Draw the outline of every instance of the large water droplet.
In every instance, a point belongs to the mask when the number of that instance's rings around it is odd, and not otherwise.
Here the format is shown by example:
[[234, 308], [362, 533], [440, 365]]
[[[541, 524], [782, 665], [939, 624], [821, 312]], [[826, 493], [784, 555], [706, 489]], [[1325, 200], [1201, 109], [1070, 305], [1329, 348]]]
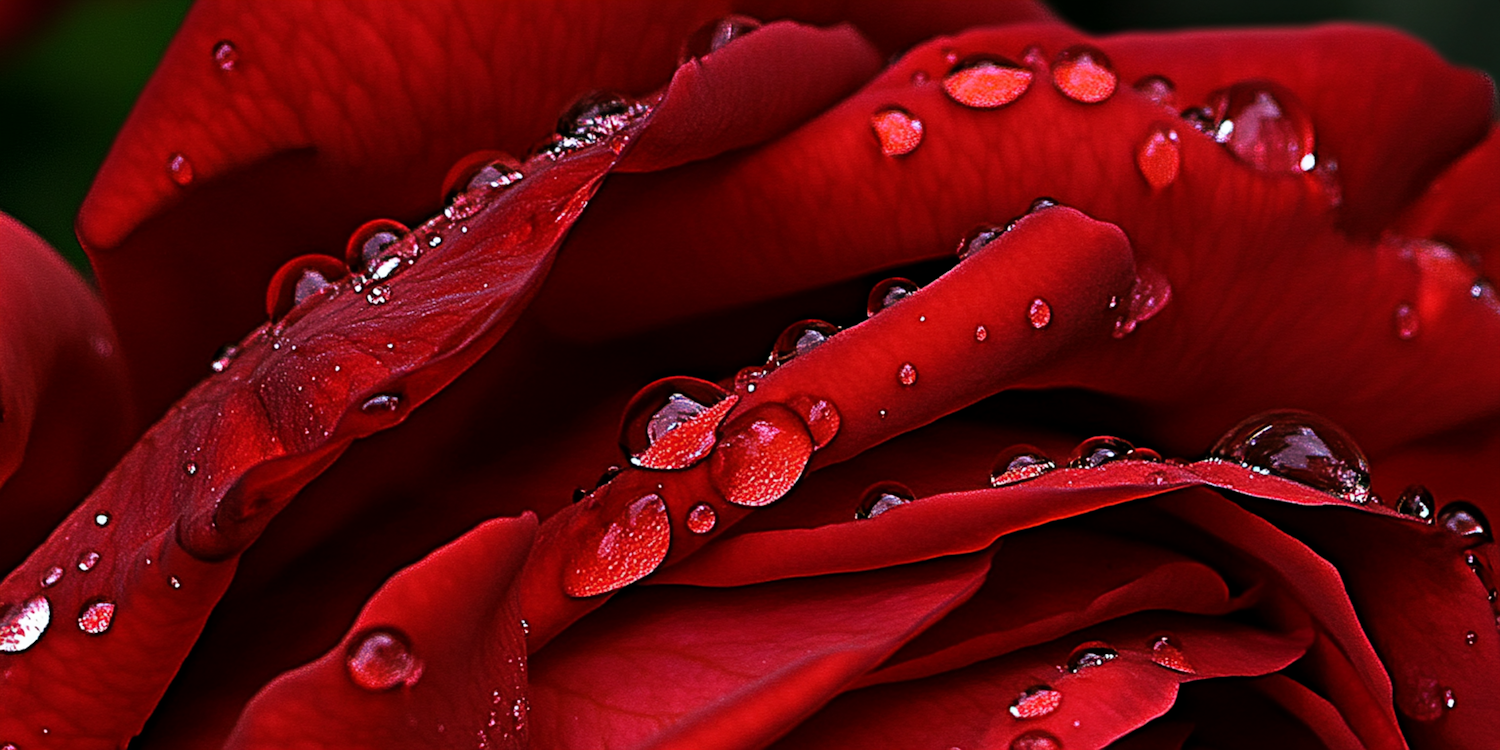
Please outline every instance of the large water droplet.
[[1395, 330], [1399, 339], [1404, 340], [1411, 340], [1420, 332], [1420, 319], [1414, 307], [1408, 303], [1401, 303], [1395, 308], [1394, 315]]
[[1173, 290], [1167, 278], [1160, 272], [1149, 266], [1139, 266], [1138, 274], [1126, 299], [1124, 308], [1116, 322], [1111, 335], [1115, 338], [1122, 338], [1134, 332], [1140, 324], [1154, 317], [1170, 302]]
[[990, 483], [992, 487], [1001, 487], [1033, 479], [1055, 468], [1055, 463], [1038, 449], [1031, 445], [1021, 444], [1010, 447], [998, 455], [991, 470]]
[[897, 371], [897, 379], [900, 385], [907, 387], [914, 385], [917, 381], [918, 376], [918, 372], [915, 366], [909, 362], [901, 364]]
[[293, 308], [315, 295], [335, 288], [338, 281], [348, 275], [348, 268], [340, 261], [328, 256], [319, 254], [309, 254], [292, 259], [283, 265], [273, 277], [268, 287], [266, 299], [266, 311], [272, 321], [283, 320]]
[[942, 80], [942, 88], [951, 100], [967, 107], [985, 109], [1000, 107], [1015, 101], [1029, 88], [1033, 77], [1032, 71], [1011, 61], [998, 57], [981, 55], [968, 58], [956, 64]]
[[59, 582], [65, 572], [63, 568], [59, 566], [52, 566], [45, 572], [41, 578], [40, 583], [43, 588], [49, 588]]
[[724, 435], [710, 457], [710, 478], [715, 488], [731, 503], [748, 507], [760, 507], [774, 502], [788, 493], [800, 478], [812, 453], [813, 442], [801, 418], [794, 412], [779, 404], [763, 404], [742, 415], [724, 429]]
[[1059, 54], [1052, 66], [1052, 79], [1057, 89], [1070, 99], [1085, 103], [1097, 103], [1108, 99], [1116, 89], [1118, 78], [1107, 56], [1099, 49], [1085, 45], [1071, 47]]
[[1208, 107], [1212, 117], [1210, 134], [1242, 161], [1257, 169], [1280, 173], [1302, 173], [1315, 167], [1313, 126], [1310, 118], [1294, 95], [1278, 85], [1263, 81], [1251, 81], [1234, 85], [1210, 94]]
[[541, 153], [554, 158], [605, 140], [614, 141], [611, 137], [623, 130], [636, 117], [645, 112], [647, 108], [620, 95], [608, 92], [598, 92], [582, 96], [559, 118], [555, 134], [549, 143], [542, 147]]
[[876, 517], [896, 507], [915, 501], [915, 494], [904, 485], [896, 482], [882, 482], [871, 486], [864, 491], [856, 508], [855, 517], [859, 519], [867, 519]]
[[345, 664], [352, 681], [361, 688], [375, 692], [389, 690], [401, 685], [412, 686], [419, 680], [423, 670], [422, 662], [413, 654], [408, 640], [405, 635], [392, 629], [381, 628], [368, 631], [352, 641], [346, 653]]
[[911, 280], [900, 277], [894, 277], [883, 280], [872, 287], [867, 299], [867, 316], [871, 317], [905, 299], [918, 291], [918, 286]]
[[689, 377], [673, 377], [656, 381], [641, 389], [626, 406], [618, 442], [634, 465], [649, 469], [675, 470], [688, 468], [707, 456], [715, 445], [717, 428], [739, 399], [713, 383]]
[[392, 247], [410, 232], [402, 223], [387, 219], [376, 219], [363, 224], [351, 234], [346, 243], [345, 260], [348, 267], [368, 276], [373, 280], [384, 280], [400, 270], [404, 259]]
[[1170, 635], [1161, 635], [1152, 640], [1151, 647], [1151, 658], [1154, 663], [1171, 670], [1186, 674], [1196, 674], [1195, 669]]
[[1027, 315], [1028, 320], [1033, 328], [1040, 330], [1049, 326], [1052, 320], [1052, 310], [1049, 303], [1045, 300], [1039, 297], [1032, 300], [1028, 308]]
[[1121, 438], [1110, 436], [1096, 436], [1082, 442], [1074, 450], [1067, 463], [1068, 468], [1096, 468], [1107, 463], [1126, 459], [1134, 449], [1133, 444]]
[[76, 565], [77, 569], [82, 572], [90, 572], [97, 564], [101, 558], [100, 553], [93, 551], [87, 551], [80, 555]]
[[824, 447], [836, 437], [841, 426], [841, 415], [833, 404], [825, 399], [803, 395], [790, 400], [787, 405], [802, 418], [813, 441], [813, 449], [818, 450]]
[[1475, 506], [1463, 501], [1447, 503], [1438, 514], [1436, 520], [1438, 526], [1469, 541], [1476, 543], [1489, 543], [1493, 541], [1492, 531], [1483, 513]]
[[1430, 491], [1423, 485], [1416, 484], [1406, 487], [1396, 502], [1396, 510], [1400, 513], [1420, 520], [1432, 522], [1436, 509], [1436, 502]]
[[921, 144], [924, 134], [924, 126], [922, 121], [900, 107], [890, 106], [875, 112], [870, 119], [871, 127], [883, 154], [888, 157], [904, 156], [913, 152]]
[[1062, 744], [1056, 737], [1049, 733], [1041, 730], [1031, 730], [1015, 737], [1011, 742], [1008, 750], [1062, 750]]
[[1101, 666], [1113, 660], [1119, 656], [1118, 651], [1104, 643], [1098, 642], [1090, 642], [1080, 646], [1073, 651], [1068, 658], [1066, 665], [1067, 670], [1075, 674], [1084, 670]]
[[1137, 166], [1143, 177], [1153, 189], [1160, 190], [1173, 183], [1178, 175], [1181, 161], [1179, 137], [1175, 129], [1162, 125], [1156, 125], [1151, 128], [1146, 138], [1137, 149], [1135, 157]]
[[699, 503], [691, 508], [686, 519], [686, 526], [690, 532], [701, 535], [710, 533], [715, 527], [717, 523], [717, 514], [713, 507], [706, 503]]
[[706, 23], [687, 37], [679, 54], [678, 65], [683, 64], [693, 59], [700, 59], [755, 31], [761, 27], [761, 22], [751, 17], [740, 15], [729, 15], [722, 18]]
[[1176, 91], [1174, 83], [1169, 79], [1160, 75], [1150, 75], [1139, 79], [1132, 87], [1153, 103], [1169, 109], [1175, 108]]
[[1008, 708], [1010, 714], [1017, 719], [1038, 719], [1049, 715], [1056, 711], [1062, 700], [1062, 693], [1045, 684], [1038, 684], [1023, 690], [1011, 703]]
[[222, 40], [214, 46], [212, 54], [213, 61], [221, 71], [228, 72], [235, 70], [238, 63], [238, 50], [232, 42], [227, 40]]
[[963, 260], [984, 249], [1004, 234], [1007, 228], [991, 224], [982, 224], [971, 230], [959, 244], [956, 253], [959, 259]]
[[1243, 421], [1221, 437], [1211, 450], [1211, 456], [1237, 462], [1261, 473], [1270, 474], [1293, 480], [1348, 501], [1362, 504], [1368, 501], [1370, 487], [1369, 464], [1354, 440], [1340, 428], [1322, 417], [1301, 410], [1280, 410], [1260, 414]]
[[825, 342], [840, 330], [836, 325], [820, 320], [811, 319], [797, 322], [786, 328], [776, 341], [773, 351], [768, 361], [768, 365], [780, 366], [799, 356], [804, 356], [811, 351]]
[[80, 630], [87, 634], [94, 635], [102, 635], [110, 629], [115, 611], [115, 603], [105, 600], [99, 600], [86, 605], [79, 613], [77, 623]]
[[50, 623], [51, 607], [49, 600], [44, 596], [37, 595], [23, 603], [14, 604], [4, 610], [4, 614], [0, 618], [0, 653], [17, 653], [31, 648], [45, 632]]
[[566, 593], [574, 597], [590, 597], [614, 591], [638, 580], [653, 572], [666, 557], [670, 547], [671, 532], [670, 521], [664, 500], [658, 494], [648, 494], [635, 499], [606, 524], [595, 527], [581, 541], [564, 573], [563, 586]]
[[173, 182], [180, 186], [185, 187], [192, 183], [194, 179], [194, 171], [191, 162], [184, 154], [174, 153], [169, 156], [167, 163], [167, 171]]

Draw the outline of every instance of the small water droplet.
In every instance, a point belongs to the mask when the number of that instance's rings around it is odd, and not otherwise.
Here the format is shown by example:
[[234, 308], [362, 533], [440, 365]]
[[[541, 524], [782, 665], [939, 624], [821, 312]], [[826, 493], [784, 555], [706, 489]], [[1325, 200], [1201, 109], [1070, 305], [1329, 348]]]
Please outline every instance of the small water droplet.
[[706, 503], [698, 503], [691, 508], [686, 519], [686, 526], [690, 532], [701, 535], [710, 533], [715, 528], [717, 521], [717, 514], [713, 507]]
[[1123, 458], [1127, 460], [1154, 462], [1160, 462], [1163, 460], [1161, 454], [1155, 450], [1148, 448], [1140, 447], [1136, 447], [1129, 450]]
[[1470, 630], [1465, 633], [1464, 639], [1466, 645], [1473, 646], [1477, 644], [1479, 636], [1474, 630]]
[[1174, 83], [1169, 79], [1160, 75], [1150, 75], [1140, 79], [1135, 83], [1133, 88], [1153, 103], [1169, 109], [1175, 108], [1175, 99], [1176, 92]]
[[367, 399], [362, 403], [360, 409], [362, 413], [373, 415], [383, 415], [395, 413], [400, 409], [403, 400], [399, 394], [385, 393], [387, 394], [378, 394]]
[[107, 512], [100, 512], [95, 515], [94, 520], [96, 526], [105, 527], [111, 522], [111, 515]]
[[1396, 334], [1402, 340], [1411, 340], [1420, 332], [1420, 319], [1414, 307], [1408, 303], [1401, 303], [1396, 308], [1394, 313]]
[[1082, 442], [1074, 449], [1067, 463], [1068, 468], [1096, 468], [1104, 464], [1125, 459], [1135, 447], [1128, 441], [1114, 436], [1096, 436]]
[[1115, 91], [1118, 79], [1107, 56], [1099, 49], [1085, 45], [1071, 47], [1059, 54], [1052, 66], [1052, 79], [1057, 89], [1069, 98], [1082, 103], [1097, 103], [1107, 100]]
[[345, 254], [346, 265], [378, 281], [389, 277], [399, 270], [403, 259], [399, 254], [387, 251], [409, 234], [409, 229], [401, 223], [387, 219], [377, 219], [365, 223], [355, 230], [346, 241]]
[[788, 493], [800, 478], [811, 456], [813, 442], [801, 417], [786, 407], [773, 403], [757, 406], [726, 426], [717, 447], [710, 456], [710, 481], [727, 501], [744, 507], [761, 507], [774, 502]]
[[1033, 77], [1032, 71], [1004, 58], [981, 55], [968, 58], [956, 64], [943, 79], [941, 84], [944, 91], [950, 99], [966, 107], [985, 109], [1001, 107], [1015, 101], [1029, 88]]
[[767, 373], [765, 367], [753, 366], [748, 366], [740, 369], [736, 374], [732, 385], [736, 393], [754, 393], [758, 386], [759, 382]]
[[1153, 189], [1160, 190], [1173, 183], [1178, 175], [1181, 161], [1179, 137], [1175, 129], [1162, 125], [1156, 125], [1151, 128], [1146, 138], [1137, 149], [1135, 157], [1137, 166], [1143, 177]]
[[1139, 266], [1138, 274], [1127, 297], [1125, 308], [1116, 320], [1112, 336], [1119, 339], [1133, 333], [1140, 324], [1156, 316], [1171, 300], [1173, 291], [1169, 281], [1162, 273], [1149, 266]]
[[238, 52], [234, 44], [227, 40], [222, 40], [214, 46], [212, 54], [213, 60], [221, 71], [228, 72], [235, 70], [238, 62]]
[[174, 153], [168, 156], [167, 169], [169, 176], [178, 186], [185, 187], [192, 183], [194, 176], [193, 166], [187, 157], [180, 153]]
[[619, 444], [633, 465], [655, 470], [677, 470], [689, 468], [708, 455], [717, 441], [717, 429], [739, 399], [713, 383], [691, 377], [672, 377], [656, 381], [639, 390], [626, 407], [618, 438]]
[[871, 317], [905, 299], [918, 291], [918, 286], [908, 278], [894, 277], [883, 280], [872, 287], [867, 299], [867, 316]]
[[97, 564], [101, 558], [100, 554], [94, 551], [85, 551], [79, 558], [76, 565], [77, 569], [82, 572], [90, 572]]
[[924, 86], [929, 82], [930, 78], [929, 74], [925, 71], [921, 70], [913, 71], [909, 79], [911, 84], [916, 87]]
[[1028, 319], [1032, 327], [1036, 329], [1043, 329], [1049, 326], [1052, 320], [1052, 311], [1049, 303], [1045, 300], [1039, 297], [1032, 300], [1029, 306], [1027, 314]]
[[273, 277], [268, 287], [266, 299], [266, 311], [272, 321], [281, 321], [296, 307], [316, 295], [336, 288], [337, 282], [348, 275], [348, 266], [336, 259], [322, 254], [309, 254], [292, 259], [283, 265]]
[[975, 341], [981, 343], [985, 341], [988, 335], [987, 328], [983, 325], [978, 325], [975, 329]]
[[169, 576], [168, 580], [169, 584], [172, 589], [177, 590], [181, 588], [182, 584], [179, 578], [175, 576]]
[[1314, 133], [1311, 120], [1295, 96], [1280, 86], [1264, 81], [1238, 83], [1209, 95], [1208, 99], [1211, 116], [1211, 135], [1244, 163], [1261, 170], [1279, 173], [1302, 173], [1314, 148]]
[[896, 482], [881, 482], [867, 488], [861, 495], [855, 511], [855, 519], [868, 519], [877, 517], [896, 507], [915, 501], [915, 494], [904, 485]]
[[1218, 440], [1210, 452], [1211, 456], [1236, 462], [1258, 472], [1278, 476], [1298, 482], [1348, 501], [1363, 504], [1368, 500], [1370, 486], [1369, 463], [1354, 440], [1340, 428], [1322, 417], [1300, 410], [1278, 410], [1254, 416], [1238, 424]]
[[1170, 635], [1161, 635], [1152, 640], [1151, 647], [1151, 658], [1154, 663], [1171, 670], [1186, 674], [1196, 674], [1195, 669]]
[[443, 237], [439, 234], [433, 234], [427, 238], [427, 244], [429, 248], [437, 248], [443, 243]]
[[1015, 718], [1025, 720], [1042, 718], [1055, 712], [1060, 705], [1063, 697], [1062, 693], [1045, 684], [1038, 684], [1023, 690], [1010, 704], [1008, 708], [1010, 714]]
[[193, 476], [197, 474], [199, 469], [198, 465], [192, 461], [188, 461], [184, 463], [183, 468], [184, 473], [189, 476]]
[[991, 224], [982, 224], [971, 230], [959, 244], [956, 253], [959, 259], [963, 260], [984, 249], [1004, 234], [1007, 228]]
[[992, 487], [1000, 487], [1030, 480], [1056, 468], [1055, 463], [1038, 449], [1031, 445], [1021, 444], [1010, 447], [998, 455], [991, 470], [990, 483]]
[[1087, 669], [1099, 667], [1113, 660], [1119, 656], [1118, 651], [1104, 643], [1098, 642], [1090, 642], [1080, 646], [1073, 651], [1068, 658], [1066, 665], [1067, 670], [1075, 674]]
[[19, 653], [31, 648], [44, 633], [50, 624], [51, 612], [50, 601], [44, 596], [37, 595], [25, 602], [12, 605], [4, 610], [4, 614], [0, 618], [0, 653]]
[[346, 653], [345, 664], [352, 681], [361, 688], [374, 692], [389, 690], [401, 685], [412, 686], [420, 679], [423, 668], [419, 659], [413, 655], [408, 640], [403, 634], [391, 629], [374, 629], [354, 640]]
[[45, 572], [40, 581], [42, 588], [48, 588], [59, 582], [65, 572], [63, 568], [59, 566], [52, 566]]
[[751, 17], [740, 15], [729, 15], [722, 18], [706, 23], [687, 37], [679, 54], [678, 64], [681, 65], [693, 59], [700, 59], [761, 28], [761, 22]]
[[1009, 750], [1062, 750], [1062, 744], [1056, 737], [1047, 732], [1040, 730], [1031, 730], [1015, 737], [1009, 745]]
[[1436, 522], [1439, 527], [1476, 544], [1493, 542], [1492, 532], [1483, 513], [1475, 506], [1463, 501], [1459, 501], [1446, 504], [1437, 515]]
[[106, 600], [99, 600], [86, 605], [80, 612], [77, 621], [78, 627], [85, 633], [92, 635], [102, 635], [110, 629], [115, 609], [115, 604]]
[[903, 364], [898, 368], [897, 375], [898, 382], [903, 386], [908, 387], [913, 385], [917, 382], [918, 373], [916, 368], [912, 363], [908, 362]]
[[792, 398], [787, 405], [802, 418], [813, 441], [813, 450], [820, 450], [836, 437], [841, 426], [841, 415], [834, 405], [825, 399], [803, 395]]
[[898, 157], [910, 154], [921, 144], [924, 134], [924, 126], [921, 120], [902, 108], [891, 106], [875, 112], [870, 119], [870, 125], [883, 154], [888, 157]]
[[589, 597], [611, 592], [637, 581], [654, 571], [668, 555], [671, 538], [670, 520], [664, 500], [655, 493], [639, 497], [623, 508], [605, 525], [596, 526], [580, 540], [569, 564], [564, 570], [563, 585], [565, 592], [572, 597]]
[[1432, 523], [1436, 510], [1436, 503], [1432, 494], [1425, 486], [1418, 484], [1407, 486], [1398, 499], [1395, 507], [1399, 513]]
[[768, 361], [768, 365], [781, 366], [799, 356], [804, 356], [825, 342], [840, 330], [837, 326], [822, 320], [811, 319], [797, 322], [786, 328], [778, 338]]

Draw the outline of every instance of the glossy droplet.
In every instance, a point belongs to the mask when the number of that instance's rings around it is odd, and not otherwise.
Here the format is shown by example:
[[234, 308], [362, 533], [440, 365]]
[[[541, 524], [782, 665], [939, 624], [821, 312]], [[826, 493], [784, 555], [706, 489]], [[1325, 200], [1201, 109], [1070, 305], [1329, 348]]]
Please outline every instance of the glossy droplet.
[[1311, 119], [1295, 96], [1278, 85], [1263, 81], [1252, 81], [1237, 84], [1210, 94], [1208, 108], [1211, 115], [1211, 135], [1239, 159], [1254, 168], [1277, 173], [1301, 173], [1312, 169], [1317, 164], [1314, 155], [1314, 133]]
[[1023, 690], [1016, 699], [1012, 701], [1008, 708], [1010, 714], [1017, 719], [1038, 719], [1049, 715], [1056, 711], [1062, 700], [1062, 693], [1044, 684], [1039, 684]]
[[1493, 543], [1492, 531], [1483, 513], [1475, 506], [1463, 501], [1447, 503], [1438, 514], [1436, 521], [1438, 526], [1473, 543]]
[[692, 59], [702, 58], [755, 31], [761, 27], [761, 22], [751, 17], [740, 15], [729, 15], [703, 25], [686, 38], [679, 56], [678, 65], [683, 64]]
[[1152, 126], [1146, 138], [1137, 149], [1135, 157], [1137, 166], [1142, 176], [1153, 189], [1160, 190], [1173, 183], [1178, 176], [1181, 161], [1179, 137], [1175, 129], [1162, 125]]
[[115, 609], [115, 603], [101, 600], [88, 604], [81, 610], [77, 620], [78, 627], [85, 633], [92, 635], [102, 635], [110, 629]]
[[658, 494], [647, 494], [632, 501], [605, 525], [596, 526], [584, 536], [564, 571], [563, 586], [566, 593], [573, 597], [590, 597], [616, 590], [645, 577], [659, 566], [669, 552], [671, 535], [670, 521], [664, 500]]
[[1395, 330], [1399, 339], [1404, 340], [1410, 340], [1416, 336], [1420, 330], [1420, 320], [1414, 307], [1406, 302], [1397, 306], [1394, 313]]
[[1126, 299], [1120, 315], [1116, 320], [1112, 336], [1118, 339], [1133, 333], [1140, 324], [1154, 317], [1170, 302], [1173, 290], [1165, 275], [1149, 266], [1139, 266], [1138, 274]]
[[196, 475], [199, 469], [198, 465], [192, 461], [184, 462], [183, 471], [186, 475], [191, 476]]
[[1348, 501], [1363, 504], [1368, 500], [1370, 486], [1369, 465], [1364, 455], [1352, 438], [1340, 428], [1322, 417], [1300, 410], [1279, 410], [1257, 415], [1241, 422], [1219, 439], [1210, 452], [1213, 457], [1234, 461], [1261, 473], [1270, 474], [1293, 480]]
[[1096, 468], [1107, 463], [1125, 459], [1134, 448], [1133, 444], [1121, 438], [1110, 436], [1096, 436], [1084, 441], [1077, 446], [1066, 463], [1069, 468]]
[[612, 92], [595, 92], [581, 97], [557, 120], [555, 139], [547, 151], [555, 155], [572, 150], [607, 139], [627, 126], [634, 116], [643, 110], [626, 97]]
[[872, 287], [867, 299], [867, 316], [871, 317], [905, 299], [918, 291], [918, 286], [910, 280], [902, 277], [894, 277], [883, 280]]
[[713, 507], [705, 503], [699, 503], [691, 508], [686, 519], [686, 525], [689, 531], [695, 534], [708, 534], [715, 528], [717, 521], [717, 514]]
[[813, 441], [813, 450], [820, 450], [835, 438], [841, 426], [841, 415], [833, 404], [825, 399], [802, 395], [795, 397], [786, 404], [802, 418]]
[[981, 343], [985, 341], [989, 335], [986, 327], [982, 325], [978, 325], [975, 329], [975, 341]]
[[733, 385], [734, 391], [738, 393], [753, 393], [757, 388], [760, 380], [765, 377], [767, 371], [764, 367], [748, 366], [738, 370], [734, 378]]
[[1151, 647], [1151, 658], [1154, 663], [1171, 670], [1186, 674], [1196, 674], [1195, 670], [1191, 663], [1177, 645], [1170, 635], [1161, 635], [1152, 640]]
[[97, 564], [101, 558], [100, 554], [94, 551], [88, 551], [80, 555], [76, 565], [77, 569], [82, 572], [90, 572]]
[[1477, 644], [1479, 637], [1476, 631], [1470, 630], [1465, 633], [1464, 640], [1466, 645], [1473, 646]]
[[399, 394], [378, 394], [365, 400], [360, 407], [361, 412], [372, 415], [385, 415], [397, 412], [401, 408], [402, 399]]
[[111, 515], [107, 512], [100, 512], [95, 514], [94, 521], [97, 527], [106, 527], [111, 522]]
[[444, 204], [451, 204], [459, 194], [464, 192], [480, 194], [509, 187], [524, 178], [520, 162], [506, 152], [495, 150], [481, 150], [469, 154], [456, 162], [449, 170], [444, 178], [441, 197]]
[[346, 653], [345, 664], [352, 681], [361, 688], [374, 692], [389, 690], [402, 685], [414, 686], [420, 678], [423, 668], [419, 659], [413, 655], [408, 639], [400, 632], [388, 629], [374, 629], [360, 636], [352, 642]]
[[239, 57], [237, 49], [231, 41], [225, 40], [219, 42], [214, 46], [212, 56], [214, 62], [220, 70], [227, 72], [235, 70]]
[[1432, 522], [1436, 511], [1436, 502], [1430, 491], [1424, 485], [1410, 485], [1402, 492], [1396, 503], [1396, 510], [1400, 513], [1420, 520]]
[[897, 380], [903, 386], [908, 387], [913, 385], [917, 382], [918, 373], [916, 367], [911, 363], [907, 362], [902, 364], [897, 371]]
[[1158, 75], [1151, 75], [1140, 79], [1135, 83], [1133, 88], [1153, 103], [1170, 109], [1175, 108], [1176, 91], [1174, 83], [1166, 77]]
[[1006, 449], [998, 455], [991, 470], [990, 483], [992, 487], [1000, 487], [1030, 480], [1056, 468], [1055, 463], [1038, 449], [1031, 445], [1021, 444]]
[[1082, 645], [1074, 650], [1067, 660], [1066, 667], [1068, 671], [1076, 674], [1084, 670], [1101, 666], [1113, 660], [1119, 656], [1118, 651], [1104, 643], [1098, 642], [1090, 642]]
[[1453, 690], [1440, 684], [1437, 680], [1423, 677], [1417, 680], [1413, 688], [1398, 697], [1397, 705], [1407, 716], [1418, 721], [1429, 722], [1442, 718], [1447, 711], [1456, 707], [1456, 695]]
[[688, 468], [707, 456], [714, 446], [718, 427], [739, 399], [713, 383], [689, 377], [673, 377], [656, 381], [642, 388], [626, 406], [618, 443], [634, 465], [649, 469], [676, 470]]
[[180, 589], [182, 585], [180, 579], [175, 576], [169, 576], [168, 581], [169, 585], [172, 589], [176, 590]]
[[388, 278], [400, 269], [403, 259], [395, 253], [386, 251], [409, 233], [409, 229], [401, 223], [387, 219], [377, 219], [364, 223], [352, 233], [346, 242], [345, 262], [348, 267], [377, 280]]
[[297, 306], [315, 295], [333, 289], [339, 281], [348, 275], [348, 269], [345, 264], [329, 256], [318, 254], [311, 254], [294, 258], [283, 265], [273, 277], [267, 290], [266, 303], [267, 315], [274, 321], [282, 320]]
[[797, 322], [786, 328], [776, 342], [768, 364], [780, 366], [799, 356], [804, 356], [825, 342], [839, 331], [838, 327], [825, 321], [811, 319]]
[[51, 606], [47, 597], [38, 595], [22, 603], [11, 605], [0, 618], [0, 653], [17, 653], [27, 650], [35, 644], [48, 628], [51, 616]]
[[194, 173], [192, 164], [186, 156], [180, 153], [173, 153], [168, 157], [167, 164], [168, 173], [173, 182], [182, 187], [188, 186], [194, 180]]
[[710, 479], [714, 487], [731, 503], [747, 507], [762, 507], [780, 499], [795, 486], [805, 469], [813, 449], [813, 442], [801, 418], [788, 408], [777, 404], [763, 404], [742, 415], [724, 429], [724, 435], [710, 457]]
[[1028, 308], [1027, 315], [1028, 320], [1033, 328], [1038, 329], [1043, 329], [1049, 326], [1052, 320], [1052, 311], [1049, 303], [1045, 300], [1041, 298], [1035, 298], [1030, 304]]
[[1009, 745], [1009, 750], [1062, 750], [1062, 744], [1056, 737], [1047, 732], [1039, 730], [1031, 730], [1015, 737]]
[[40, 583], [43, 588], [48, 588], [54, 585], [60, 581], [65, 571], [61, 566], [51, 566], [44, 574], [41, 578]]
[[956, 253], [960, 260], [965, 259], [982, 250], [1000, 237], [1007, 230], [1003, 227], [991, 224], [982, 224], [971, 230], [959, 244]]
[[1052, 66], [1052, 79], [1058, 90], [1069, 98], [1082, 103], [1097, 103], [1107, 100], [1115, 91], [1118, 79], [1107, 56], [1099, 49], [1084, 44], [1070, 48], [1059, 54]]
[[913, 152], [921, 144], [924, 133], [924, 124], [909, 112], [898, 107], [888, 107], [874, 113], [870, 119], [870, 125], [883, 154], [888, 157], [904, 156]]
[[942, 80], [942, 88], [951, 100], [967, 107], [985, 109], [1001, 107], [1016, 100], [1029, 88], [1033, 77], [1032, 71], [1004, 58], [980, 55], [968, 58], [956, 64]]
[[867, 519], [876, 517], [896, 507], [915, 501], [915, 494], [904, 485], [896, 482], [881, 482], [866, 489], [862, 494], [855, 513], [856, 519]]
[[1154, 462], [1161, 462], [1163, 459], [1159, 452], [1149, 448], [1137, 447], [1127, 452], [1123, 459], [1128, 460]]

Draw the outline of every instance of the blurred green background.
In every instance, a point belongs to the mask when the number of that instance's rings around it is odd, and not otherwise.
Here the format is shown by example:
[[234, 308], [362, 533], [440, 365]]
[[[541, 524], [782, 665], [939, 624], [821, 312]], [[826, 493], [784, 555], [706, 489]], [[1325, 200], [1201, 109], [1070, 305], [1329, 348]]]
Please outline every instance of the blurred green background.
[[[67, 6], [30, 38], [0, 52], [0, 209], [27, 223], [82, 268], [86, 266], [72, 230], [73, 219], [92, 178], [135, 99], [191, 2], [187, 0], [85, 0]], [[1086, 31], [1103, 32], [1135, 28], [1174, 28], [1190, 26], [1307, 23], [1331, 19], [1354, 19], [1397, 25], [1431, 42], [1453, 61], [1485, 69], [1493, 76], [1500, 70], [1500, 0], [1239, 0], [1231, 3], [1196, 0], [1054, 0], [1053, 7]]]

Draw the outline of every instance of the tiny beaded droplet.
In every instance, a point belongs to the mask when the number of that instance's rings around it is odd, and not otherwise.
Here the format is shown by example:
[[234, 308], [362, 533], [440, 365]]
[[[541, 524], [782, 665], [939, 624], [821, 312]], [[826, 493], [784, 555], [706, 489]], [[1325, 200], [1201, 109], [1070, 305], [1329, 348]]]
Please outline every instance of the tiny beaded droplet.
[[213, 50], [213, 59], [218, 68], [226, 73], [235, 70], [238, 60], [238, 51], [232, 42], [225, 40], [217, 43]]
[[167, 167], [170, 178], [178, 185], [184, 187], [188, 186], [194, 180], [194, 171], [191, 163], [185, 155], [180, 153], [174, 153], [168, 157]]
[[1052, 319], [1052, 311], [1049, 304], [1043, 298], [1036, 298], [1031, 303], [1028, 309], [1028, 318], [1033, 328], [1038, 329], [1043, 329], [1049, 326]]

